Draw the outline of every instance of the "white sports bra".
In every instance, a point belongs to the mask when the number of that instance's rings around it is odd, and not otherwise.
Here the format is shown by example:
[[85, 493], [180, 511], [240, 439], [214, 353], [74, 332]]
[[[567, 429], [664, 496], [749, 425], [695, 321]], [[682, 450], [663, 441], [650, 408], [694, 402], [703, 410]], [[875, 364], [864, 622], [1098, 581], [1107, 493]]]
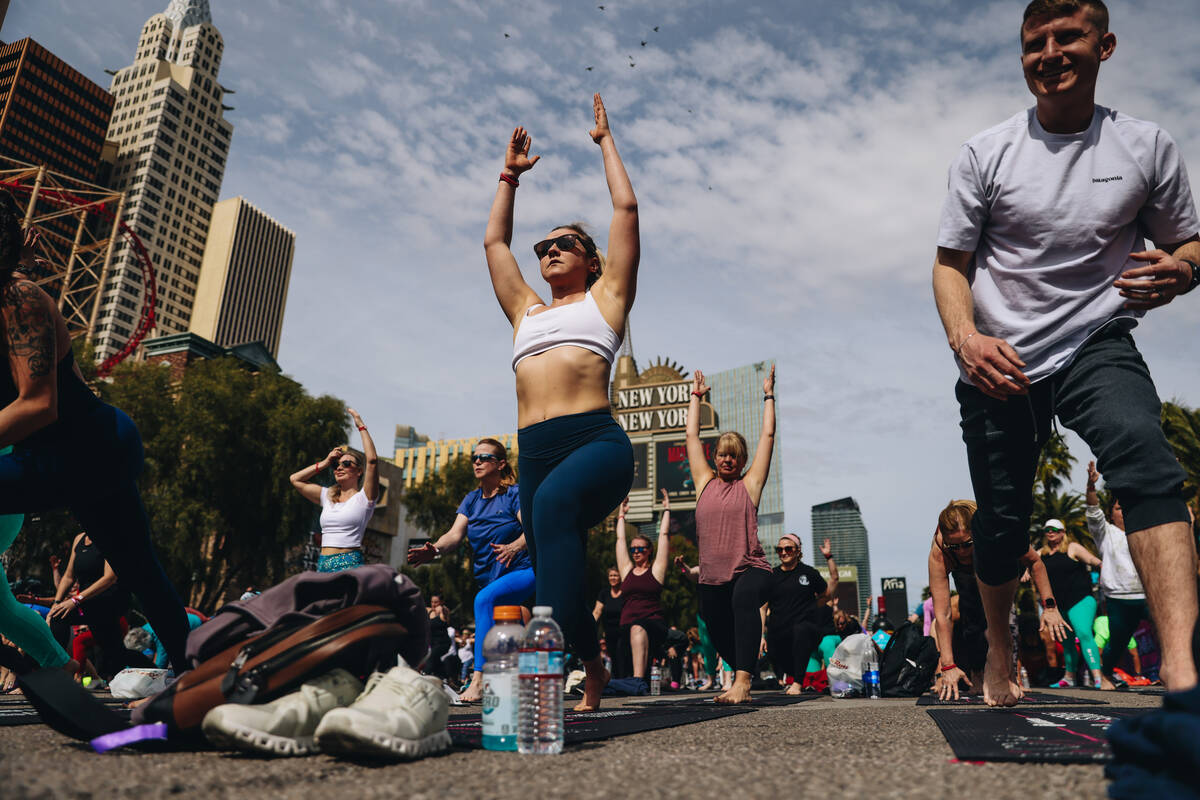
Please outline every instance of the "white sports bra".
[[531, 315], [530, 311], [544, 304], [539, 304], [529, 307], [515, 334], [512, 367], [514, 371], [523, 359], [561, 346], [578, 346], [600, 355], [611, 365], [619, 351], [623, 337], [615, 331], [603, 316], [589, 290], [582, 301], [550, 308], [536, 315]]

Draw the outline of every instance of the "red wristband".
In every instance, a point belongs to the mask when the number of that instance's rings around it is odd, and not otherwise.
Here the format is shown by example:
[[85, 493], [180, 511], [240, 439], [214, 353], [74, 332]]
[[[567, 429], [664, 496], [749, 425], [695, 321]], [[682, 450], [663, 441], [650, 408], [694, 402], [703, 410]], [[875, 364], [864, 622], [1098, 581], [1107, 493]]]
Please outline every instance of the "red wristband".
[[946, 672], [957, 668], [956, 664], [951, 664], [951, 665], [940, 667], [941, 672]]
[[519, 187], [519, 182], [517, 179], [509, 176], [501, 171], [499, 178], [500, 180], [505, 182], [515, 187]]
[[365, 431], [367, 430], [366, 426], [357, 426], [357, 429], [360, 431]]
[[701, 392], [694, 390], [690, 393], [697, 397], [703, 397], [706, 392]]

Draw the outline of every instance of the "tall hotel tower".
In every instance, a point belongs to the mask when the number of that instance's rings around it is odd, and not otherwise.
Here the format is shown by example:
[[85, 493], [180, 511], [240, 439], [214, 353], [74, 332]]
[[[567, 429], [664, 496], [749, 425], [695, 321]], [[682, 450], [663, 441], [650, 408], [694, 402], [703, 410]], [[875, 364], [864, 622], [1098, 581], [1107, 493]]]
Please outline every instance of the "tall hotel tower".
[[[144, 243], [153, 262], [158, 283], [157, 326], [153, 335], [168, 335], [188, 331], [213, 207], [218, 198], [234, 126], [223, 118], [225, 89], [216, 81], [223, 52], [223, 40], [212, 23], [208, 0], [171, 0], [164, 13], [153, 15], [142, 28], [133, 64], [116, 72], [110, 89], [115, 101], [108, 137], [118, 147], [111, 188], [126, 192], [126, 221]], [[142, 303], [143, 284], [132, 250], [125, 243], [115, 252], [113, 266], [103, 290], [95, 343], [99, 359], [119, 351], [132, 335]]]

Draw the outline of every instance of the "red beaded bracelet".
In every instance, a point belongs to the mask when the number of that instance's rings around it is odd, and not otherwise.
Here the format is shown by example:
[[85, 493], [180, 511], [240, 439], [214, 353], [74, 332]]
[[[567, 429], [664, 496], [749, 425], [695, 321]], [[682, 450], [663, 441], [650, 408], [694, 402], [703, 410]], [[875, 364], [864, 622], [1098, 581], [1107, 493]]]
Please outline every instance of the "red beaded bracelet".
[[691, 392], [693, 396], [699, 397], [703, 397], [706, 392], [702, 392], [694, 390]]
[[365, 431], [367, 430], [366, 426], [357, 426], [357, 429], [360, 431]]
[[519, 182], [517, 179], [509, 176], [501, 171], [499, 178], [500, 180], [505, 182], [515, 187], [519, 187]]
[[957, 668], [956, 664], [952, 664], [950, 665], [941, 667], [940, 670], [944, 672]]

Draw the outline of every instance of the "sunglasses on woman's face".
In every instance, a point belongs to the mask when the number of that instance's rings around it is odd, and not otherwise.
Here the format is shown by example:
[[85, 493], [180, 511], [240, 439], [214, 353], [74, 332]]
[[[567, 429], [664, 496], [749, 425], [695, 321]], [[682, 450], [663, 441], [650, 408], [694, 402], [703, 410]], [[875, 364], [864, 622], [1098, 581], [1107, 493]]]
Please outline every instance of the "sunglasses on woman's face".
[[637, 553], [646, 552], [650, 549], [645, 546], [633, 546], [629, 548], [631, 553]]
[[792, 553], [797, 552], [798, 548], [794, 547], [776, 547], [775, 552], [779, 555], [783, 555]]
[[344, 461], [340, 461], [337, 463], [336, 468], [349, 469], [354, 469], [358, 466], [356, 462], [348, 460]]
[[973, 546], [973, 539], [969, 539], [960, 543], [943, 543], [942, 545], [943, 549], [952, 551], [964, 548], [968, 548]]
[[543, 258], [548, 254], [549, 250], [552, 245], [557, 246], [560, 252], [564, 253], [574, 250], [576, 246], [582, 239], [576, 234], [566, 234], [560, 236], [546, 239], [539, 242], [534, 245], [534, 251], [539, 259]]
[[486, 453], [478, 453], [471, 456], [471, 461], [476, 464], [488, 462], [495, 462], [499, 460], [499, 457], [494, 454]]

